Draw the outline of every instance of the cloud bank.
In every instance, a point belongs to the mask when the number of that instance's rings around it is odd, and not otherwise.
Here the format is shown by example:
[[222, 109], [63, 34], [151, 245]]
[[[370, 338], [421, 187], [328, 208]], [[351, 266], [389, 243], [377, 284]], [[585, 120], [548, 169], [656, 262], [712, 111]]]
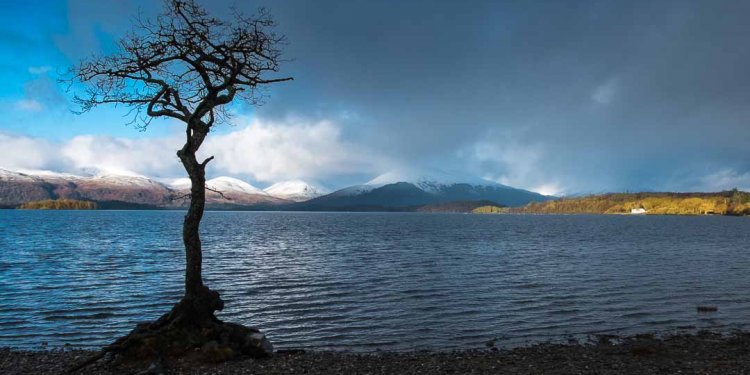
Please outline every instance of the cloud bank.
[[[290, 120], [285, 122], [256, 120], [238, 118], [234, 126], [225, 128], [223, 134], [211, 134], [199, 152], [202, 157], [215, 156], [207, 172], [211, 176], [227, 175], [243, 177], [264, 184], [296, 179], [320, 181], [344, 174], [353, 175], [377, 173], [388, 162], [384, 159], [375, 157], [362, 146], [341, 140], [339, 125], [329, 121], [308, 122], [301, 120]], [[137, 139], [87, 135], [76, 136], [67, 141], [56, 143], [44, 139], [5, 133], [0, 133], [0, 167], [15, 170], [50, 170], [73, 173], [97, 173], [138, 174], [160, 178], [171, 178], [182, 177], [185, 173], [176, 156], [176, 150], [184, 143], [181, 132], [166, 137]]]
[[364, 173], [373, 173], [387, 164], [386, 160], [364, 146], [342, 140], [340, 127], [330, 121], [311, 122], [298, 119], [283, 122], [247, 121], [241, 121], [238, 129], [226, 134], [208, 138], [202, 153], [206, 155], [214, 155], [219, 162], [212, 166], [223, 173], [247, 175], [258, 181], [273, 182], [297, 178], [302, 179], [324, 180], [341, 175]]

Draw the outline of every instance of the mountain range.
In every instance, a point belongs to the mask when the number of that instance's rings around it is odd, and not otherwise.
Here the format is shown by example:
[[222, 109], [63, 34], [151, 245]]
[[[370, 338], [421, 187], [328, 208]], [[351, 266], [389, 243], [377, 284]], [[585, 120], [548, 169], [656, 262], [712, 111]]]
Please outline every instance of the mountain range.
[[[179, 208], [187, 206], [190, 182], [187, 178], [168, 181], [158, 181], [148, 177], [135, 174], [123, 174], [101, 173], [85, 176], [44, 171], [11, 171], [0, 168], [0, 206], [11, 207], [27, 202], [50, 199], [69, 199], [95, 201], [103, 208]], [[229, 177], [219, 177], [207, 181], [207, 207], [214, 209], [232, 209], [248, 207], [262, 208], [294, 203], [294, 200], [283, 196], [274, 196], [241, 180]]]
[[[544, 201], [553, 198], [536, 193], [503, 185], [479, 178], [436, 173], [428, 175], [398, 173], [390, 172], [363, 184], [348, 187], [330, 193], [324, 188], [298, 180], [279, 182], [263, 190], [237, 178], [223, 176], [207, 180], [207, 208], [213, 209], [368, 211], [413, 210], [421, 206], [456, 201], [490, 201], [506, 206], [519, 206], [527, 203]], [[70, 199], [94, 201], [102, 208], [149, 208], [178, 209], [187, 206], [190, 185], [189, 179], [159, 180], [132, 173], [98, 171], [88, 175], [78, 175], [45, 171], [13, 171], [0, 168], [0, 207], [14, 207], [27, 202], [51, 199]]]
[[554, 198], [537, 193], [504, 185], [478, 177], [435, 172], [428, 174], [395, 172], [391, 172], [379, 176], [365, 184], [348, 187], [323, 196], [293, 205], [294, 208], [304, 210], [354, 210], [361, 211], [402, 210], [416, 209], [422, 206], [449, 202], [470, 201], [490, 201], [502, 206], [521, 206], [531, 202], [541, 202]]

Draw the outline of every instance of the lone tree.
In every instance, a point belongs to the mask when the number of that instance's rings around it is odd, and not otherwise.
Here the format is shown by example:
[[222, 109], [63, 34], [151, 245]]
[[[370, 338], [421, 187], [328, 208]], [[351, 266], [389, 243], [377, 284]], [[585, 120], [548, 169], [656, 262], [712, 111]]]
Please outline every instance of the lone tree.
[[202, 253], [199, 229], [205, 206], [205, 169], [213, 156], [201, 161], [195, 156], [214, 125], [227, 118], [226, 106], [236, 100], [243, 100], [255, 105], [261, 101], [263, 86], [293, 79], [273, 77], [273, 73], [278, 72], [284, 38], [273, 31], [275, 23], [265, 10], [249, 17], [235, 11], [230, 22], [214, 18], [192, 0], [165, 0], [165, 11], [152, 20], [136, 19], [136, 28], [119, 41], [119, 51], [114, 54], [89, 58], [71, 69], [71, 82], [82, 82], [86, 89], [74, 98], [83, 113], [103, 104], [125, 105], [130, 109], [135, 125], [145, 129], [154, 118], [173, 118], [185, 124], [185, 144], [176, 152], [191, 181], [190, 202], [183, 224], [183, 239], [186, 257], [185, 294], [171, 311], [152, 323], [140, 325], [129, 334], [103, 349], [129, 355], [178, 355], [212, 341], [218, 342], [224, 357], [239, 354], [260, 355], [267, 354], [270, 344], [255, 330], [218, 320], [213, 313], [223, 308], [223, 302], [218, 293], [205, 286], [202, 279]]

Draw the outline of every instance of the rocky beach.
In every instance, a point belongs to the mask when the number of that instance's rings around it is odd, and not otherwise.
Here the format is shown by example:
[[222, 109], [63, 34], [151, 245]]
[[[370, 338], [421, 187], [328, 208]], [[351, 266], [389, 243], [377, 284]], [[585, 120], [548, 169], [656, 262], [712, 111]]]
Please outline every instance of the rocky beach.
[[[745, 374], [750, 372], [750, 333], [741, 331], [727, 336], [709, 332], [700, 332], [692, 335], [678, 335], [659, 338], [652, 335], [640, 335], [628, 337], [597, 336], [585, 343], [554, 344], [545, 343], [511, 349], [497, 349], [490, 342], [485, 350], [438, 352], [378, 352], [365, 354], [344, 352], [282, 351], [270, 358], [238, 360], [219, 363], [205, 363], [197, 352], [191, 359], [165, 360], [158, 362], [125, 362], [115, 357], [107, 357], [76, 373], [83, 374], [678, 374]], [[22, 351], [6, 348], [0, 350], [0, 374], [60, 374], [95, 353], [90, 351], [62, 350]]]

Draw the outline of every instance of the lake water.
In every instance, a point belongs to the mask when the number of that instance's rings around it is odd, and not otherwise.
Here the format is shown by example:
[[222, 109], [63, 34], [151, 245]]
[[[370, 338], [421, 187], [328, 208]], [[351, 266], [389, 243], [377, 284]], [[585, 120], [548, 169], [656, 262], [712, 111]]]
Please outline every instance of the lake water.
[[[477, 215], [396, 213], [336, 213], [208, 212], [203, 223], [206, 284], [220, 291], [227, 305], [220, 318], [261, 328], [278, 348], [308, 348], [362, 351], [385, 350], [479, 348], [495, 337], [501, 347], [600, 333], [670, 332], [708, 328], [723, 331], [750, 326], [750, 218], [725, 217]], [[184, 259], [180, 236], [182, 213], [173, 211], [24, 211], [0, 210], [0, 346], [39, 348], [42, 341], [54, 347], [68, 343], [74, 346], [100, 346], [128, 332], [137, 322], [156, 319], [181, 297]], [[696, 305], [718, 305], [718, 313], [697, 313]]]

